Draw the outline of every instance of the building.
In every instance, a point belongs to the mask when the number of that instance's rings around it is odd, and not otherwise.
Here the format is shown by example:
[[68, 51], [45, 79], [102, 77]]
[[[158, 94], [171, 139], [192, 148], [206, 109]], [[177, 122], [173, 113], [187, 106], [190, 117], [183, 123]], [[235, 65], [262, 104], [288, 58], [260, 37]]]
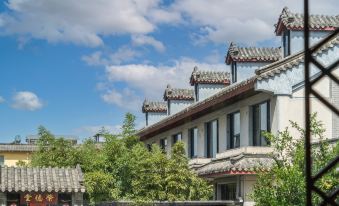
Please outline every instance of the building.
[[85, 188], [83, 184], [83, 175], [79, 165], [75, 168], [34, 168], [14, 167], [0, 166], [0, 206], [38, 205], [41, 206], [52, 205], [75, 206], [83, 206], [83, 193], [85, 192]]
[[[275, 34], [281, 38], [281, 47], [273, 48], [238, 47], [235, 43], [231, 43], [226, 55], [225, 63], [231, 67], [231, 74], [202, 71], [195, 68], [190, 78], [190, 85], [193, 86], [193, 92], [189, 89], [174, 89], [167, 87], [165, 91], [164, 102], [160, 104], [149, 101], [143, 103], [143, 111], [148, 119], [146, 127], [137, 132], [144, 144], [159, 144], [168, 154], [174, 143], [180, 140], [185, 143], [187, 155], [190, 159], [190, 166], [201, 176], [212, 182], [215, 186], [215, 192], [214, 199], [219, 200], [231, 200], [244, 205], [255, 205], [249, 196], [256, 179], [256, 173], [269, 169], [273, 160], [267, 155], [273, 151], [270, 145], [262, 135], [262, 131], [269, 131], [276, 134], [290, 125], [289, 119], [304, 125], [304, 86], [303, 15], [294, 13], [284, 7], [275, 26]], [[310, 15], [310, 41], [313, 45], [339, 27], [339, 16]], [[316, 112], [326, 128], [325, 136], [330, 139], [337, 139], [339, 135], [339, 117], [320, 102], [316, 97], [311, 100], [312, 112]], [[312, 78], [315, 82], [315, 89], [321, 93], [324, 99], [339, 107], [339, 86], [329, 78], [320, 79], [320, 72], [316, 69], [311, 67]], [[327, 39], [326, 44], [316, 49], [314, 54], [317, 61], [326, 66], [333, 64], [339, 57], [339, 36]], [[339, 72], [338, 67], [331, 73], [339, 79]], [[148, 105], [153, 105], [150, 111], [144, 109]], [[292, 135], [296, 137], [297, 131], [291, 130]], [[163, 115], [167, 108], [167, 116]]]
[[5, 166], [3, 165], [10, 166], [16, 166], [17, 162], [21, 161], [27, 163], [30, 161], [31, 155], [33, 152], [38, 150], [38, 146], [37, 145], [27, 144], [0, 144], [0, 166]]

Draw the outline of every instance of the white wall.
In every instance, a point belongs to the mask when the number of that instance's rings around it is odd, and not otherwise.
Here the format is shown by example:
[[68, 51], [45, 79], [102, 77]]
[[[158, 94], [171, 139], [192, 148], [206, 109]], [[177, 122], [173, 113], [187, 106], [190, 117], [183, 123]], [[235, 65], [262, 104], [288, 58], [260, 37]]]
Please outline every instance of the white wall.
[[237, 82], [239, 82], [255, 75], [255, 70], [266, 65], [272, 63], [270, 62], [237, 62]]
[[226, 86], [223, 84], [199, 84], [197, 85], [198, 93], [198, 101], [201, 101], [213, 95], [222, 90]]
[[169, 108], [168, 107], [169, 111], [168, 109], [169, 113], [170, 111], [169, 115], [175, 114], [176, 113], [191, 105], [193, 102], [194, 104], [194, 100], [167, 100], [170, 101]]
[[166, 117], [167, 117], [167, 112], [149, 112], [145, 115], [148, 115], [148, 126], [153, 124], [161, 120]]
[[[290, 47], [291, 54], [294, 54], [303, 50], [304, 50], [304, 38], [303, 31], [290, 31], [290, 33], [291, 43], [290, 41], [291, 49]], [[318, 42], [325, 37], [331, 33], [328, 31], [313, 31], [311, 32], [310, 33], [310, 45], [312, 45]]]

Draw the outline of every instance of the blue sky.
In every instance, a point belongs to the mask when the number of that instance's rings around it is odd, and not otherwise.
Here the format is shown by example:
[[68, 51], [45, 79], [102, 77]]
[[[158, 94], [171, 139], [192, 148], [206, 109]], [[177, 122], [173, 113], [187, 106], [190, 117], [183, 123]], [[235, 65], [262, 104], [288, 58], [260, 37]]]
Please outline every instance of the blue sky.
[[[227, 70], [227, 66], [223, 62], [227, 47], [232, 40], [242, 46], [279, 46], [279, 39], [275, 37], [273, 24], [276, 22], [283, 7], [287, 6], [293, 11], [301, 11], [301, 1], [289, 0], [236, 0], [185, 0], [177, 1], [143, 0], [136, 1], [130, 0], [100, 0], [96, 1], [60, 0], [51, 1], [39, 0], [9, 0], [0, 2], [0, 142], [9, 142], [18, 134], [24, 139], [27, 135], [36, 133], [38, 125], [43, 125], [57, 135], [75, 135], [82, 139], [93, 134], [103, 126], [113, 132], [118, 131], [125, 113], [129, 111], [137, 115], [137, 127], [143, 127], [144, 118], [140, 108], [144, 98], [160, 100], [165, 87], [168, 82], [174, 87], [189, 87], [188, 78], [194, 66], [204, 69]], [[339, 6], [335, 0], [311, 1], [314, 13], [337, 14]]]

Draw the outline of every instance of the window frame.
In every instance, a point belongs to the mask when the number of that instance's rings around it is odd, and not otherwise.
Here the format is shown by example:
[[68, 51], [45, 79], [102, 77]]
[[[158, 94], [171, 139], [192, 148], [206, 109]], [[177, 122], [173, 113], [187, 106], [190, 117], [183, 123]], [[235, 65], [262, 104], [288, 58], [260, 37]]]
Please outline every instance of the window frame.
[[[183, 141], [182, 140], [182, 132], [178, 132], [180, 133], [177, 133], [173, 135], [172, 136], [172, 146], [179, 141]], [[178, 136], [180, 135], [180, 140], [179, 140]]]
[[[213, 158], [214, 157], [213, 153], [213, 133], [211, 138], [209, 132], [210, 127], [209, 126], [210, 124], [211, 126], [214, 121], [216, 122], [216, 152], [214, 153], [218, 153], [219, 151], [219, 123], [218, 119], [214, 119], [214, 120], [209, 121], [205, 123], [205, 157], [209, 158]], [[212, 152], [211, 150], [212, 147]]]
[[[263, 138], [261, 134], [262, 132], [260, 128], [261, 128], [261, 125], [259, 121], [258, 127], [260, 130], [260, 134], [259, 143], [257, 143], [256, 139], [257, 139], [255, 135], [256, 135], [256, 130], [257, 128], [255, 127], [256, 123], [255, 108], [256, 107], [266, 103], [266, 112], [267, 110], [266, 117], [266, 124], [267, 132], [270, 132], [271, 130], [270, 123], [271, 125], [271, 111], [270, 107], [271, 105], [270, 100], [267, 100], [260, 102], [251, 106], [252, 114], [252, 145], [255, 146], [265, 146], [270, 145], [269, 141], [266, 140], [266, 145], [263, 145], [262, 138]], [[259, 111], [258, 114], [260, 113]]]
[[229, 129], [227, 139], [227, 149], [231, 149], [240, 148], [241, 129], [242, 128], [239, 128], [239, 133], [237, 139], [238, 137], [239, 146], [235, 145], [234, 140], [234, 135], [235, 137], [234, 130], [234, 116], [235, 114], [239, 114], [239, 127], [242, 127], [241, 126], [241, 115], [240, 110], [237, 110], [237, 111], [230, 113], [227, 116], [227, 124]]
[[283, 53], [284, 57], [290, 56], [289, 55], [291, 54], [291, 50], [290, 48], [291, 44], [290, 40], [291, 42], [290, 37], [290, 30], [288, 30], [286, 29], [283, 33], [283, 47], [284, 47], [283, 51], [284, 55]]
[[167, 138], [161, 138], [160, 141], [160, 147], [163, 151], [164, 152], [168, 151], [167, 150], [168, 143]]
[[[198, 151], [197, 150], [198, 150], [197, 146], [198, 146], [198, 129], [197, 127], [193, 127], [188, 130], [188, 141], [189, 145], [188, 152], [189, 158], [196, 158], [197, 156]], [[196, 135], [197, 133], [196, 139], [194, 136], [194, 130], [196, 130], [197, 131]], [[196, 151], [195, 149], [196, 148]]]
[[[219, 200], [228, 201], [233, 201], [237, 199], [237, 183], [235, 182], [225, 182], [223, 183], [218, 183], [218, 186], [217, 184], [219, 191], [220, 189], [219, 194], [220, 196], [218, 198]], [[232, 192], [231, 190], [232, 194], [233, 195], [230, 195], [227, 191], [227, 186], [228, 186], [232, 185], [233, 187]], [[224, 191], [223, 193], [223, 189], [222, 189], [225, 185], [226, 187]], [[226, 196], [234, 196], [232, 197], [234, 198], [230, 198]]]

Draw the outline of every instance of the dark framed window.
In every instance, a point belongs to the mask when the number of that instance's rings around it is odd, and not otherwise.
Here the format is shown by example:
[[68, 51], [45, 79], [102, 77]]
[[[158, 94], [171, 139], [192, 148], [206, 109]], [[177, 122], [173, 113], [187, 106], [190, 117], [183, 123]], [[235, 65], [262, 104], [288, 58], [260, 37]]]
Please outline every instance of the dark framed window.
[[189, 156], [190, 158], [194, 158], [197, 157], [198, 137], [198, 129], [196, 128], [192, 128], [188, 130], [189, 134]]
[[291, 54], [290, 47], [290, 30], [285, 30], [283, 34], [283, 47], [284, 57], [286, 57], [290, 55]]
[[227, 143], [227, 148], [230, 149], [236, 148], [240, 147], [240, 111], [229, 114], [227, 120], [228, 118], [229, 133]]
[[165, 152], [167, 148], [167, 138], [162, 138], [164, 139], [160, 139], [160, 148]]
[[173, 145], [172, 143], [173, 146], [176, 142], [181, 141], [182, 141], [182, 135], [183, 134], [179, 133], [172, 136], [172, 138], [173, 142], [172, 140]]
[[73, 205], [72, 204], [72, 197], [70, 193], [59, 193], [58, 196], [58, 205], [69, 206]]
[[252, 106], [253, 118], [253, 126], [252, 124], [253, 130], [253, 145], [256, 146], [265, 146], [269, 144], [266, 139], [262, 134], [265, 131], [270, 131], [270, 103], [269, 101], [265, 101], [265, 102]]
[[231, 67], [232, 79], [232, 83], [238, 82], [237, 81], [237, 63], [233, 61], [232, 60]]
[[20, 194], [18, 193], [14, 193], [10, 192], [12, 193], [7, 193], [7, 206], [19, 206], [20, 204]]
[[209, 158], [215, 157], [217, 152], [218, 152], [219, 143], [218, 132], [218, 120], [214, 120], [210, 122], [207, 122], [205, 125], [206, 136], [205, 141], [205, 145], [206, 157]]
[[148, 151], [151, 151], [152, 149], [152, 145], [151, 144], [147, 144], [146, 146]]
[[3, 166], [4, 164], [4, 156], [0, 156], [0, 166]]
[[229, 183], [227, 184], [221, 184], [219, 185], [220, 191], [220, 200], [236, 200], [236, 183]]

